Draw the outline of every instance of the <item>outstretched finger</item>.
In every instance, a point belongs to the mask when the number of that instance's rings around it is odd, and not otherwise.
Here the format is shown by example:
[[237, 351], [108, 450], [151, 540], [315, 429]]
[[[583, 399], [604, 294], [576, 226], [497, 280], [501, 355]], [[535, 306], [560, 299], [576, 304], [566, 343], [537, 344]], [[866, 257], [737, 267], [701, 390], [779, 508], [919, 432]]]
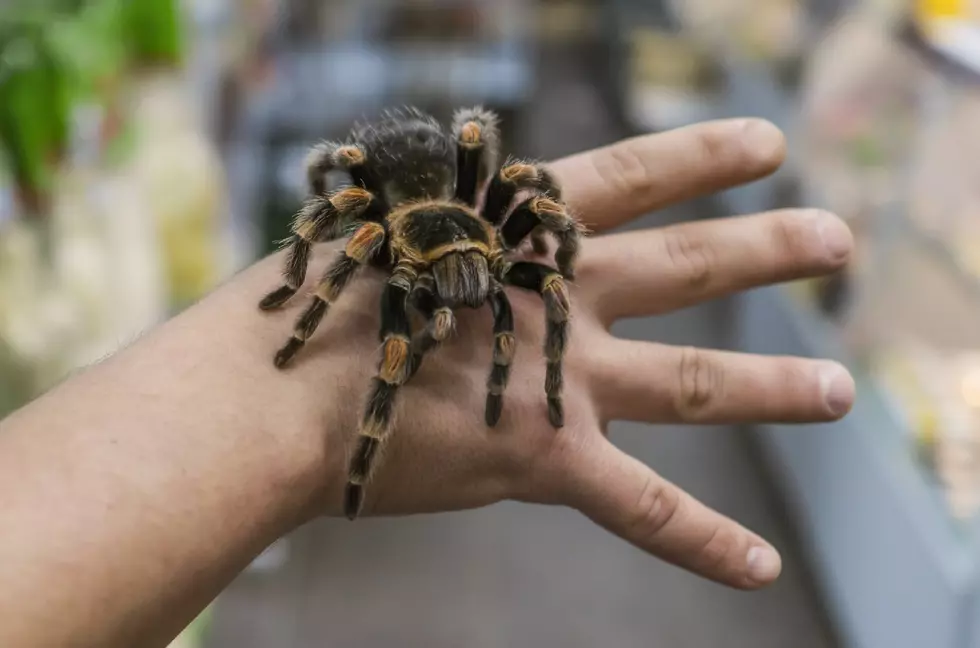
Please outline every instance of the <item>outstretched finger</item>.
[[712, 298], [753, 287], [824, 274], [839, 268], [847, 262], [853, 247], [852, 236], [844, 222], [832, 214], [818, 210], [786, 209], [748, 216], [682, 224], [663, 228], [598, 237], [584, 246], [578, 274], [583, 289], [590, 295], [601, 318], [608, 323], [618, 318], [658, 314], [684, 307]]
[[846, 369], [836, 362], [783, 356], [765, 356], [625, 340], [614, 338], [594, 352], [591, 365], [594, 387], [602, 416], [607, 420], [628, 420], [648, 422], [729, 423], [756, 422], [818, 422], [835, 420], [845, 415], [854, 403], [855, 383]]
[[566, 202], [589, 229], [598, 232], [614, 227], [646, 213], [673, 203], [748, 182], [769, 175], [781, 165], [785, 156], [785, 139], [776, 126], [761, 119], [736, 119], [707, 122], [656, 134], [635, 137], [601, 148], [560, 159], [549, 165], [562, 185]]
[[605, 438], [571, 459], [567, 488], [569, 503], [598, 524], [650, 554], [709, 579], [740, 589], [755, 589], [767, 585], [776, 579], [781, 569], [781, 560], [775, 549], [763, 539], [732, 520], [712, 510], [654, 472], [640, 461], [624, 453]]

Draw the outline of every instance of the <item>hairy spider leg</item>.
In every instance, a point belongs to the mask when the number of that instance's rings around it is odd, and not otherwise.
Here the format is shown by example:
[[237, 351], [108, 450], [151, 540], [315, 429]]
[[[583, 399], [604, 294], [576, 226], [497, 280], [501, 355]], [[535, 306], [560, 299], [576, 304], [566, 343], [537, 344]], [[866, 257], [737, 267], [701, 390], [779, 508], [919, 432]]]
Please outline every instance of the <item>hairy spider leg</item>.
[[381, 201], [362, 188], [350, 187], [340, 190], [329, 196], [318, 196], [308, 199], [295, 217], [292, 228], [293, 234], [288, 243], [288, 252], [283, 270], [284, 280], [283, 285], [267, 294], [258, 305], [261, 310], [270, 310], [282, 306], [299, 290], [305, 280], [313, 243], [318, 242], [330, 237], [336, 238], [348, 224], [359, 219], [378, 221], [383, 217], [384, 208]]
[[551, 172], [541, 164], [519, 161], [512, 161], [504, 165], [490, 181], [481, 216], [493, 225], [501, 225], [512, 202], [518, 191], [532, 189], [545, 194], [555, 200], [561, 200], [560, 187]]
[[546, 254], [548, 251], [548, 247], [546, 239], [546, 231], [542, 228], [539, 227], [532, 230], [530, 234], [530, 238], [532, 249], [535, 254], [542, 255]]
[[510, 302], [501, 285], [496, 281], [489, 300], [494, 320], [493, 326], [494, 338], [493, 365], [487, 380], [487, 394], [485, 412], [485, 423], [491, 427], [496, 425], [501, 416], [503, 403], [503, 394], [509, 380], [510, 368], [516, 349], [516, 341], [514, 333], [514, 320]]
[[554, 258], [559, 271], [565, 278], [574, 279], [574, 264], [579, 252], [581, 231], [578, 222], [569, 215], [564, 207], [559, 201], [540, 195], [529, 198], [517, 206], [500, 229], [501, 240], [506, 248], [514, 250], [528, 234], [542, 229], [552, 233], [558, 243]]
[[379, 223], [371, 221], [361, 225], [335, 260], [325, 271], [315, 289], [311, 302], [295, 323], [292, 337], [275, 355], [275, 366], [281, 368], [289, 362], [315, 332], [331, 304], [336, 300], [360, 267], [367, 264], [383, 249], [387, 236], [384, 226]]
[[349, 464], [348, 479], [344, 495], [344, 511], [349, 520], [355, 519], [362, 508], [365, 485], [370, 481], [379, 451], [389, 436], [393, 426], [393, 412], [398, 388], [407, 381], [411, 333], [407, 307], [407, 303], [416, 271], [407, 266], [397, 266], [386, 284], [381, 297], [381, 323], [379, 336], [383, 341], [382, 355], [358, 432], [356, 446]]
[[409, 378], [415, 375], [421, 366], [425, 354], [432, 350], [450, 336], [455, 326], [455, 316], [453, 312], [438, 295], [435, 288], [433, 275], [427, 273], [420, 275], [414, 287], [410, 298], [413, 305], [426, 321], [425, 327], [417, 334], [413, 336], [411, 348], [412, 355], [409, 371]]
[[561, 275], [551, 267], [531, 262], [516, 262], [505, 270], [502, 278], [504, 283], [539, 293], [545, 303], [546, 326], [544, 353], [547, 363], [545, 387], [547, 398], [549, 419], [553, 426], [562, 427], [564, 423], [564, 413], [562, 399], [563, 378], [562, 371], [562, 364], [567, 344], [569, 311], [569, 299], [566, 286]]
[[499, 131], [496, 117], [493, 113], [478, 107], [457, 111], [454, 116], [452, 130], [457, 149], [457, 169], [455, 193], [456, 199], [470, 206], [475, 206], [479, 184], [484, 180], [489, 168], [496, 164], [496, 160], [499, 154]]
[[364, 149], [357, 145], [323, 141], [311, 148], [307, 155], [305, 163], [309, 193], [313, 196], [323, 195], [327, 191], [326, 174], [336, 169], [341, 169], [350, 173], [355, 184], [368, 189], [366, 164], [367, 158]]

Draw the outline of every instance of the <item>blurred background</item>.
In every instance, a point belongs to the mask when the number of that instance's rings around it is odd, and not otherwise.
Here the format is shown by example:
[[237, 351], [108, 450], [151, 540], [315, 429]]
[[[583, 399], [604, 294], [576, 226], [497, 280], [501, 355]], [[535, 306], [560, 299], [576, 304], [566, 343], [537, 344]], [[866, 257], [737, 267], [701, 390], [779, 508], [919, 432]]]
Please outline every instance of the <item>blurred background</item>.
[[767, 592], [731, 592], [652, 560], [572, 513], [508, 503], [477, 512], [393, 521], [316, 522], [270, 547], [176, 642], [185, 648], [349, 646], [571, 646], [935, 648], [980, 648], [980, 124], [980, 2], [974, 0], [255, 0], [3, 0], [0, 14], [0, 416], [139, 335], [274, 247], [304, 195], [302, 157], [314, 140], [343, 136], [353, 120], [372, 117], [386, 106], [412, 103], [445, 118], [456, 107], [481, 103], [501, 113], [508, 152], [548, 159], [629, 136], [724, 116], [762, 116], [784, 128], [789, 139], [790, 160], [770, 179], [649, 215], [631, 228], [804, 204], [832, 209], [851, 223], [859, 246], [851, 267], [831, 278], [756, 291], [653, 320], [623, 322], [618, 334], [667, 342], [838, 358], [858, 376], [859, 404], [844, 422], [821, 426], [728, 428], [614, 425], [611, 438], [704, 501], [769, 537], [784, 552], [784, 577]]

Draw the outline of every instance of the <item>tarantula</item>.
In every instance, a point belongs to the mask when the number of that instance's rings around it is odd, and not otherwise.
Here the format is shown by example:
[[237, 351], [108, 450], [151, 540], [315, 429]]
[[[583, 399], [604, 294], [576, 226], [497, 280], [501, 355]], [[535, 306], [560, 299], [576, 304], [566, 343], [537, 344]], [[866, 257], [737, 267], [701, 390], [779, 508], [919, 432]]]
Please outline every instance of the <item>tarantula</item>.
[[[348, 519], [355, 519], [363, 503], [363, 489], [373, 475], [379, 448], [391, 432], [395, 393], [418, 371], [424, 355], [448, 338], [455, 325], [454, 308], [491, 306], [494, 333], [493, 364], [487, 382], [485, 421], [491, 427], [499, 421], [515, 347], [513, 315], [504, 284], [540, 293], [547, 314], [544, 353], [547, 363], [545, 387], [549, 420], [556, 428], [563, 426], [562, 359], [567, 345], [569, 304], [564, 278], [572, 278], [581, 229], [562, 204], [558, 184], [546, 168], [533, 162], [510, 160], [497, 169], [499, 134], [496, 115], [479, 107], [457, 111], [449, 134], [431, 116], [412, 108], [386, 112], [377, 123], [355, 126], [347, 143], [323, 142], [312, 148], [306, 161], [310, 195], [294, 219], [284, 271], [285, 283], [262, 299], [260, 308], [267, 311], [285, 304], [304, 284], [312, 244], [351, 235], [344, 248], [320, 278], [309, 305], [296, 321], [292, 336], [275, 356], [275, 367], [283, 368], [312, 336], [328, 309], [362, 266], [371, 265], [389, 273], [381, 298], [381, 358], [361, 422], [356, 446], [350, 461], [343, 506]], [[509, 254], [529, 236], [537, 253], [546, 251], [545, 232], [556, 237], [555, 268], [535, 262], [515, 260]], [[349, 173], [353, 184], [328, 193], [325, 174], [338, 169]], [[408, 309], [412, 308], [427, 322], [413, 337]], [[519, 191], [529, 191], [531, 195], [510, 209]], [[475, 208], [479, 191], [486, 188], [482, 209]]]

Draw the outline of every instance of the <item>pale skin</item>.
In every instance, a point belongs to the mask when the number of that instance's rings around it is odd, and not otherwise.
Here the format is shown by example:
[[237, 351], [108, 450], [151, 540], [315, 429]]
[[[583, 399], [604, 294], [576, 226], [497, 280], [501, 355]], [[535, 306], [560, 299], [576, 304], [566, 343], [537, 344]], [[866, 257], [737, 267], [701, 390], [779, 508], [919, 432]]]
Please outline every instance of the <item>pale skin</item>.
[[[456, 337], [432, 355], [400, 397], [395, 435], [368, 495], [364, 515], [396, 515], [473, 508], [508, 499], [572, 507], [645, 552], [731, 587], [753, 589], [770, 584], [780, 574], [780, 557], [764, 539], [697, 501], [606, 440], [609, 421], [729, 423], [756, 421], [816, 422], [838, 419], [851, 408], [855, 384], [843, 367], [829, 361], [753, 356], [616, 339], [608, 330], [618, 318], [658, 314], [750, 287], [831, 272], [847, 262], [853, 242], [839, 218], [814, 210], [791, 210], [614, 235], [602, 232], [666, 204], [766, 176], [784, 160], [784, 139], [772, 125], [752, 119], [709, 123], [628, 141], [552, 163], [572, 208], [595, 234], [584, 243], [577, 277], [571, 288], [573, 330], [566, 366], [566, 426], [558, 432], [548, 424], [543, 388], [543, 306], [535, 294], [512, 290], [519, 347], [499, 426], [489, 430], [482, 421], [492, 344], [490, 312], [461, 312]], [[340, 515], [348, 447], [376, 361], [380, 275], [369, 271], [353, 283], [291, 368], [277, 372], [271, 361], [305, 302], [302, 293], [279, 313], [259, 313], [256, 301], [278, 282], [279, 257], [261, 261], [182, 314], [101, 364], [82, 373], [0, 422], [0, 646], [164, 646], [268, 544], [318, 515]], [[318, 276], [331, 252], [329, 244], [318, 252], [309, 276]]]

